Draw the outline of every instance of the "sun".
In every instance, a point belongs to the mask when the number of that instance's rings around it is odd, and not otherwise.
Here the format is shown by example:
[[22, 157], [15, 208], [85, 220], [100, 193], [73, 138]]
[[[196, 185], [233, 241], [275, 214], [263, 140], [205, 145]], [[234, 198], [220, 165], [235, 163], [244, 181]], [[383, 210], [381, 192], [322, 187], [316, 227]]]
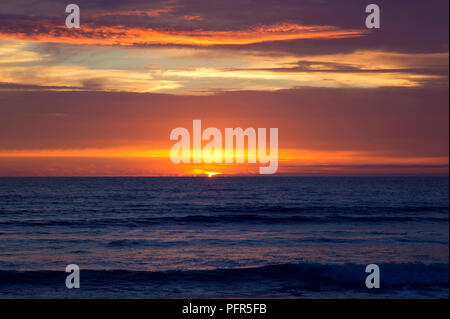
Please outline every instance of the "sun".
[[213, 177], [213, 176], [221, 174], [218, 172], [207, 172], [209, 178]]
[[214, 177], [214, 176], [222, 174], [221, 172], [215, 171], [210, 171], [202, 169], [194, 169], [193, 171], [192, 169], [192, 174], [196, 176], [206, 175], [210, 178]]

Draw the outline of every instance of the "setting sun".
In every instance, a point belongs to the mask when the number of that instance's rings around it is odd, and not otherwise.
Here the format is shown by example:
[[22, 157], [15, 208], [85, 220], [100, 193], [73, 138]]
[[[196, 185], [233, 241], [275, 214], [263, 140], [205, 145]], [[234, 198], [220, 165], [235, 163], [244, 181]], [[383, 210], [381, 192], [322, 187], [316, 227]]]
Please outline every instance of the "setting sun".
[[192, 175], [197, 176], [206, 175], [210, 178], [217, 175], [223, 174], [223, 173], [215, 171], [210, 171], [202, 169], [196, 168], [198, 169], [194, 169], [191, 171]]
[[210, 178], [216, 175], [217, 175], [221, 174], [217, 172], [208, 172], [208, 177]]

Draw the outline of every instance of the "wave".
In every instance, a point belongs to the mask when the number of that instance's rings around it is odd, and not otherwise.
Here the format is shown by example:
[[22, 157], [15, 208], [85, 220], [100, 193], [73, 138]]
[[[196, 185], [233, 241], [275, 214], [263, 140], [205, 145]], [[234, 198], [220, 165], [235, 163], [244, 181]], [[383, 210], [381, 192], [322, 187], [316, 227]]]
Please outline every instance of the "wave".
[[[365, 270], [366, 265], [358, 264], [336, 264], [302, 263], [299, 264], [282, 264], [248, 268], [196, 270], [144, 271], [114, 270], [81, 270], [82, 283], [87, 286], [101, 283], [106, 286], [111, 285], [119, 287], [121, 285], [158, 285], [174, 283], [179, 284], [190, 282], [212, 284], [216, 283], [241, 284], [255, 283], [257, 285], [263, 282], [276, 282], [279, 288], [291, 289], [295, 287], [304, 290], [310, 290], [325, 289], [329, 290], [350, 289], [364, 289], [366, 275]], [[426, 264], [422, 263], [384, 263], [379, 265], [380, 269], [381, 286], [386, 289], [413, 288], [429, 288], [433, 287], [448, 288], [449, 282], [449, 263]], [[40, 284], [44, 285], [59, 284], [63, 282], [67, 274], [63, 271], [20, 271], [0, 270], [0, 285]]]
[[392, 213], [399, 212], [446, 212], [449, 210], [449, 206], [378, 206], [356, 205], [349, 206], [323, 205], [301, 206], [302, 207], [278, 205], [228, 205], [224, 206], [216, 206], [210, 207], [210, 210], [217, 212], [223, 211], [236, 212], [238, 213], [243, 211], [250, 212], [263, 212], [286, 213], [325, 212], [335, 212], [348, 211], [352, 213], [371, 212], [387, 212]]
[[334, 215], [316, 216], [297, 216], [287, 215], [277, 216], [245, 214], [222, 214], [218, 215], [198, 215], [178, 216], [156, 217], [133, 217], [125, 215], [123, 218], [111, 218], [73, 219], [45, 220], [41, 219], [31, 220], [11, 220], [1, 221], [0, 225], [9, 226], [86, 226], [93, 227], [116, 226], [137, 226], [161, 224], [174, 223], [273, 223], [317, 223], [350, 222], [448, 222], [448, 216], [443, 217], [433, 216], [397, 216], [389, 215], [377, 216], [373, 215], [367, 216], [359, 215], [355, 216], [338, 214]]
[[[285, 214], [312, 214], [335, 213], [345, 212], [349, 214], [381, 214], [386, 213], [390, 214], [413, 213], [448, 213], [450, 206], [379, 206], [357, 205], [348, 206], [324, 205], [300, 206], [272, 205], [268, 204], [260, 205], [252, 205], [228, 203], [225, 205], [197, 205], [193, 204], [189, 205], [176, 203], [169, 203], [160, 206], [156, 204], [148, 203], [140, 203], [135, 203], [124, 205], [121, 210], [114, 211], [115, 213], [126, 214], [138, 212], [144, 212], [153, 213], [169, 211], [173, 211], [182, 212], [187, 210], [211, 212], [221, 214], [227, 213], [236, 214], [244, 212], [252, 214], [268, 213]], [[65, 213], [79, 213], [83, 212], [102, 213], [108, 213], [109, 210], [100, 208], [102, 206], [109, 207], [111, 202], [106, 201], [98, 204], [101, 206], [95, 209], [91, 208], [79, 209], [72, 207], [67, 207]], [[34, 214], [43, 209], [37, 207], [36, 208], [20, 209], [16, 209], [11, 210], [5, 209], [1, 210], [1, 215]], [[56, 210], [55, 213], [61, 213]], [[17, 195], [19, 199], [21, 195]], [[0, 194], [0, 201], [2, 197]]]

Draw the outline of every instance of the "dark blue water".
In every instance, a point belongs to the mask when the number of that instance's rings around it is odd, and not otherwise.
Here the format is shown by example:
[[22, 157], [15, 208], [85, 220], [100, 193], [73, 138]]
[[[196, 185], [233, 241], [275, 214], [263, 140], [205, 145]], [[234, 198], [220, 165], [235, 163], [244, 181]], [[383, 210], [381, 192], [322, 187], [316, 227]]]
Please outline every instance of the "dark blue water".
[[[260, 297], [328, 298], [345, 297], [448, 297], [449, 227], [449, 190], [448, 177], [241, 177], [177, 178], [0, 178], [0, 297], [62, 297], [66, 298], [115, 297], [129, 298]], [[365, 266], [372, 263], [378, 264], [381, 271], [381, 288], [368, 290], [365, 286]], [[65, 288], [65, 266], [74, 263], [80, 266], [81, 272], [81, 289]]]

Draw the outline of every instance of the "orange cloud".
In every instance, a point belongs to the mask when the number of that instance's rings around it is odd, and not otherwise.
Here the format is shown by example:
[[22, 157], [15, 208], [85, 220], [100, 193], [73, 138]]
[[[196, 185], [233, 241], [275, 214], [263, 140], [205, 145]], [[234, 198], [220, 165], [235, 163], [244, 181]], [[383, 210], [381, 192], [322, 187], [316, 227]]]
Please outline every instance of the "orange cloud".
[[201, 16], [195, 15], [185, 15], [184, 17], [183, 15], [183, 20], [190, 21], [199, 21], [203, 20]]
[[[173, 164], [169, 157], [170, 149], [110, 148], [108, 149], [79, 149], [27, 150], [0, 150], [0, 176], [33, 176], [37, 175], [58, 176], [211, 176], [222, 174], [227, 175], [259, 175], [259, 163], [227, 164]], [[407, 174], [448, 174], [448, 157], [443, 156], [429, 157], [418, 157], [380, 156], [372, 152], [350, 151], [326, 151], [291, 149], [281, 149], [279, 155], [279, 169], [277, 174], [297, 175], [308, 174], [345, 174], [397, 174], [401, 172]]]
[[80, 29], [69, 29], [62, 25], [56, 25], [47, 20], [33, 21], [25, 20], [18, 23], [23, 26], [17, 29], [9, 28], [5, 30], [0, 30], [0, 38], [44, 42], [106, 45], [121, 45], [126, 46], [137, 45], [163, 44], [203, 46], [224, 45], [242, 45], [266, 42], [302, 39], [330, 39], [364, 36], [368, 31], [351, 29], [342, 29], [332, 26], [305, 26], [294, 24], [282, 24], [256, 27], [244, 30], [212, 31], [199, 29], [191, 31], [181, 30], [160, 30], [151, 28], [118, 26], [100, 26], [84, 23]]
[[[390, 165], [435, 165], [448, 164], [449, 158], [444, 156], [421, 156], [408, 157], [377, 155], [371, 152], [355, 151], [325, 151], [301, 149], [282, 149], [279, 151], [280, 161], [295, 163], [306, 165], [347, 165], [351, 164], [364, 165], [373, 165], [377, 164]], [[7, 157], [15, 158], [28, 157], [79, 157], [102, 158], [163, 158], [170, 162], [170, 149], [161, 148], [157, 149], [129, 148], [87, 148], [83, 149], [46, 149], [24, 150], [0, 150], [0, 158]]]

